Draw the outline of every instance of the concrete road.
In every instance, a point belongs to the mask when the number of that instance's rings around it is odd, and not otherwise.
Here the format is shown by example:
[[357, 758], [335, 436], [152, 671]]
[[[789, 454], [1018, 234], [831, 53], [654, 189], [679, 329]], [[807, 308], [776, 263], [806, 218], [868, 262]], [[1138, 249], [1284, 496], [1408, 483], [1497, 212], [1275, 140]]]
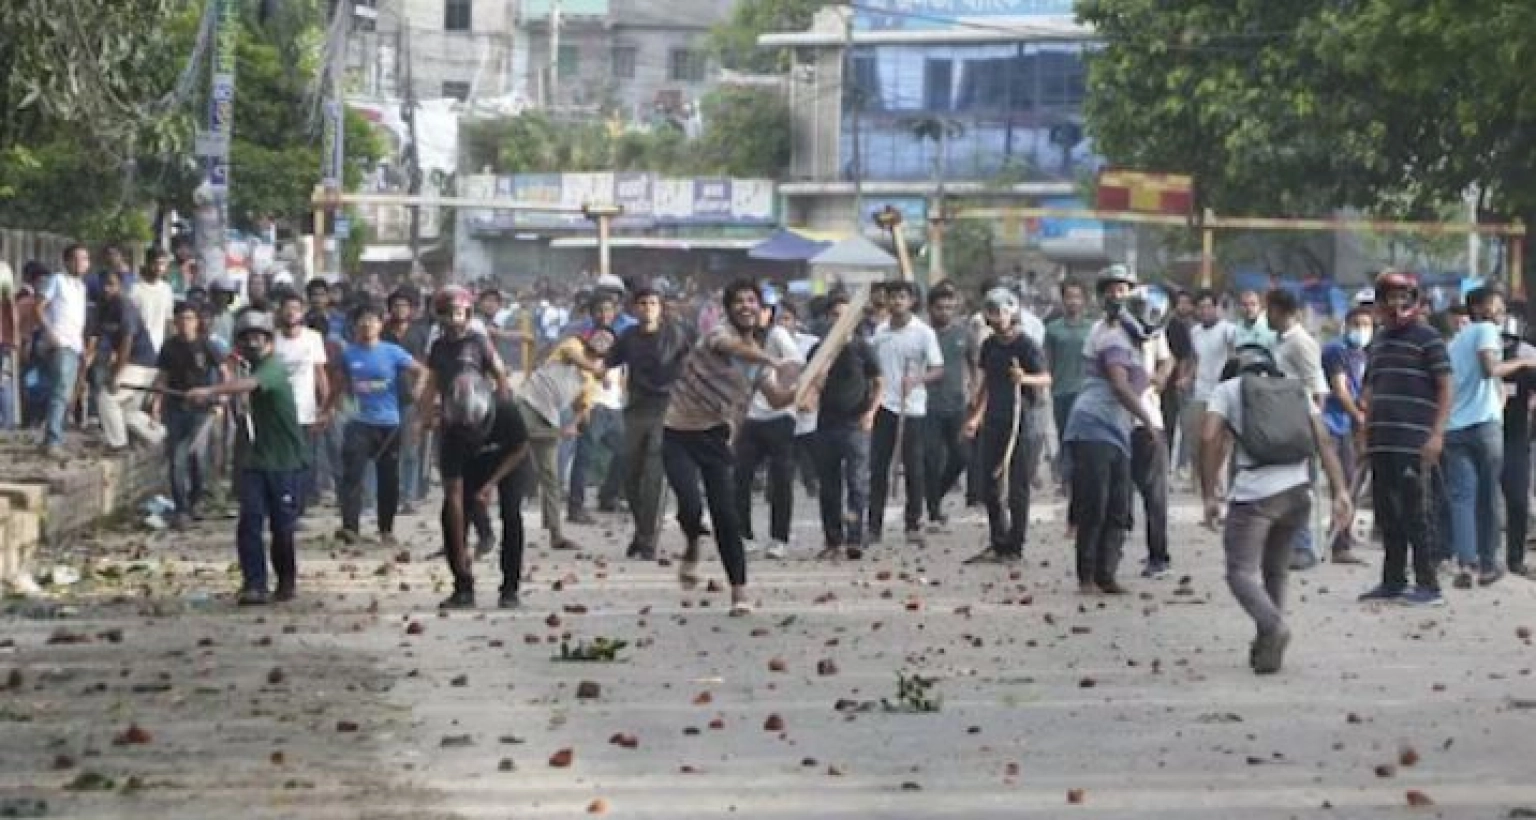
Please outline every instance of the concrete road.
[[[436, 549], [435, 512], [405, 519], [402, 549], [340, 549], [316, 533], [305, 537], [300, 602], [255, 612], [230, 605], [233, 521], [207, 522], [189, 537], [109, 532], [56, 561], [86, 568], [87, 579], [48, 603], [10, 603], [0, 638], [0, 799], [56, 817], [545, 818], [603, 812], [619, 817], [936, 817], [1331, 818], [1536, 816], [1536, 740], [1535, 584], [1512, 578], [1486, 590], [1450, 591], [1443, 610], [1359, 605], [1354, 597], [1378, 578], [1380, 553], [1367, 550], [1372, 567], [1323, 566], [1293, 579], [1293, 647], [1283, 674], [1257, 679], [1245, 666], [1251, 626], [1225, 590], [1216, 538], [1197, 526], [1193, 498], [1176, 501], [1171, 579], [1140, 580], [1141, 537], [1133, 537], [1123, 574], [1133, 594], [1115, 598], [1078, 596], [1056, 502], [1037, 505], [1026, 563], [1017, 569], [960, 566], [981, 544], [984, 522], [972, 511], [924, 548], [889, 544], [861, 562], [753, 561], [754, 616], [729, 618], [724, 591], [680, 591], [672, 567], [623, 561], [626, 518], [571, 530], [590, 550], [578, 555], [531, 550], [522, 611], [495, 610], [495, 561], [481, 563], [480, 611], [439, 615], [447, 573], [424, 555]], [[629, 642], [617, 663], [556, 663], [560, 643], [603, 637]], [[938, 712], [893, 711], [899, 673], [929, 677]], [[799, 552], [820, 546], [810, 501], [796, 498]]]

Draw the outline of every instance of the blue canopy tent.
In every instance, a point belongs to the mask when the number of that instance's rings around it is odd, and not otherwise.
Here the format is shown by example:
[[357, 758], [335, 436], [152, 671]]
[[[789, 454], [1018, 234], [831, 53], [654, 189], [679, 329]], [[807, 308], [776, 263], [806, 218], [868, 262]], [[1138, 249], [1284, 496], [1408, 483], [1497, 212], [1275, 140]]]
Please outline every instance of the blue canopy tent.
[[790, 229], [781, 229], [748, 250], [748, 258], [770, 261], [793, 262], [805, 262], [832, 246], [832, 242], [808, 238]]

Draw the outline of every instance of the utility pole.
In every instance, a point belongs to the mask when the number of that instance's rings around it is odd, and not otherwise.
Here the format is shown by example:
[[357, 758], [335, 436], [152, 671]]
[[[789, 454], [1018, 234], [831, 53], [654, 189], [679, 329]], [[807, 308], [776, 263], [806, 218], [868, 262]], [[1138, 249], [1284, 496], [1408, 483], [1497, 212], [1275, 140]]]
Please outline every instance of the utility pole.
[[[333, 23], [334, 42], [330, 43], [330, 59], [326, 68], [328, 96], [323, 109], [322, 158], [322, 186], [328, 193], [337, 194], [344, 190], [345, 149], [344, 140], [345, 111], [342, 90], [346, 50], [352, 15], [350, 4], [338, 2], [335, 13], [338, 18]], [[350, 230], [339, 209], [333, 212], [335, 227], [333, 231], [334, 253], [323, 247], [325, 241], [321, 235], [316, 235], [316, 260], [327, 259], [326, 266], [335, 272], [341, 272], [342, 262], [340, 242], [348, 236]], [[318, 264], [310, 275], [317, 276], [322, 272]]]
[[[397, 67], [397, 76], [403, 79], [404, 96], [402, 116], [408, 127], [407, 177], [409, 193], [415, 196], [421, 193], [422, 177], [420, 161], [415, 97], [409, 34], [403, 22], [397, 32], [397, 59], [401, 60], [403, 67]], [[409, 244], [411, 256], [411, 268], [413, 275], [419, 265], [420, 251], [420, 205], [414, 205], [410, 207]]]
[[559, 67], [560, 31], [562, 24], [562, 0], [552, 0], [550, 9], [549, 68], [549, 80], [547, 84], [549, 91], [549, 97], [546, 107], [552, 111], [558, 106], [559, 98]]
[[[194, 224], [200, 275], [205, 282], [222, 277], [225, 269], [230, 182], [229, 153], [234, 121], [236, 55], [240, 11], [239, 0], [215, 0], [213, 11], [215, 15], [207, 131], [200, 135], [198, 152], [204, 159], [205, 174], [203, 183], [194, 194], [195, 205]], [[195, 283], [185, 282], [188, 287]]]
[[857, 233], [862, 234], [863, 206], [863, 169], [861, 140], [861, 111], [863, 103], [863, 89], [858, 85], [853, 66], [853, 42], [854, 12], [851, 6], [844, 13], [844, 87], [847, 91], [846, 98], [851, 107], [852, 145], [852, 170], [854, 190], [854, 226]]

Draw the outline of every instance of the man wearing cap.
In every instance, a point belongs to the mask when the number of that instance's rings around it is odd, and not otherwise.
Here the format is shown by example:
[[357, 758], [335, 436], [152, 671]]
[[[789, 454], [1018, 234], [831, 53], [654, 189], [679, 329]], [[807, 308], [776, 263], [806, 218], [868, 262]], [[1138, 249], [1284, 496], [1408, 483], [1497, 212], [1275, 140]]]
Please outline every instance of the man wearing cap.
[[1105, 316], [1092, 330], [1084, 349], [1083, 388], [1069, 416], [1064, 438], [1073, 467], [1070, 510], [1076, 530], [1076, 562], [1080, 593], [1124, 594], [1127, 590], [1115, 580], [1125, 537], [1132, 525], [1131, 435], [1135, 422], [1161, 436], [1142, 397], [1150, 382], [1140, 347], [1144, 332], [1138, 320], [1123, 309], [1137, 283], [1134, 275], [1123, 265], [1114, 265], [1100, 273], [1096, 290]]
[[[251, 440], [239, 488], [239, 517], [237, 525], [237, 548], [243, 581], [236, 601], [241, 605], [260, 605], [291, 600], [295, 596], [297, 576], [295, 538], [306, 459], [307, 439], [299, 423], [293, 386], [283, 362], [274, 355], [275, 329], [271, 314], [248, 308], [237, 317], [235, 328], [237, 353], [251, 365], [251, 375], [216, 385], [193, 388], [186, 393], [189, 403], [204, 404], [216, 396], [245, 396], [248, 415], [242, 427]], [[266, 551], [262, 534], [269, 528], [272, 536], [270, 560], [277, 576], [277, 588], [269, 595]]]

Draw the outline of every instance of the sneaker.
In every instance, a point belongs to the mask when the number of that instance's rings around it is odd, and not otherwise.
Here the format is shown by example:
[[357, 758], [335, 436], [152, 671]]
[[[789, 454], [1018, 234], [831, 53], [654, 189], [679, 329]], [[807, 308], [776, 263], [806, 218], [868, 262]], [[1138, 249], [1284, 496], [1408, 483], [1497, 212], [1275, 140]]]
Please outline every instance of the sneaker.
[[1021, 560], [1020, 554], [999, 550], [994, 547], [989, 547], [981, 552], [963, 561], [964, 565], [981, 565], [985, 564], [1000, 565], [1018, 564]]
[[347, 545], [354, 545], [360, 543], [362, 539], [358, 531], [343, 527], [335, 532], [334, 539], [339, 543]]
[[850, 545], [844, 549], [844, 555], [846, 559], [855, 561], [863, 559], [864, 551], [861, 547]]
[[1477, 579], [1478, 585], [1486, 587], [1498, 582], [1503, 578], [1505, 573], [1497, 569], [1481, 572]]
[[818, 561], [837, 560], [843, 556], [843, 548], [839, 546], [827, 546], [814, 556]]
[[1145, 565], [1141, 575], [1142, 578], [1149, 579], [1160, 579], [1165, 578], [1169, 575], [1171, 571], [1169, 562], [1154, 560], [1149, 560]]
[[33, 597], [42, 595], [44, 591], [30, 572], [21, 572], [4, 583], [8, 588], [8, 594], [26, 597]]
[[498, 599], [498, 607], [502, 609], [515, 609], [520, 608], [521, 602], [517, 590], [504, 590], [500, 592]]
[[1439, 607], [1445, 605], [1445, 600], [1439, 590], [1418, 587], [1401, 595], [1398, 600], [1405, 605], [1414, 606]]
[[753, 556], [760, 554], [763, 549], [756, 541], [754, 537], [743, 536], [742, 540], [744, 555]]
[[786, 542], [775, 540], [770, 543], [764, 552], [765, 557], [777, 560], [782, 560], [788, 557], [789, 551], [789, 546]]
[[1308, 571], [1319, 565], [1319, 559], [1317, 555], [1309, 551], [1301, 550], [1295, 550], [1292, 555], [1289, 567], [1290, 571]]
[[439, 604], [439, 609], [446, 610], [455, 610], [472, 609], [475, 605], [475, 598], [473, 590], [461, 589], [456, 590]]
[[1103, 594], [1110, 595], [1121, 595], [1128, 594], [1130, 590], [1122, 586], [1115, 580], [1108, 581], [1097, 583], [1098, 588]]
[[629, 559], [647, 561], [655, 560], [656, 556], [655, 548], [632, 541], [626, 550], [625, 557]]
[[1279, 672], [1283, 664], [1283, 657], [1291, 637], [1290, 630], [1282, 625], [1279, 630], [1272, 633], [1261, 634], [1255, 642], [1252, 653], [1252, 668], [1256, 675], [1267, 675]]
[[493, 536], [487, 535], [478, 538], [474, 550], [474, 560], [480, 560], [493, 553], [496, 547], [496, 542]]
[[734, 617], [744, 617], [750, 615], [754, 612], [754, 608], [749, 602], [743, 601], [732, 602], [729, 612], [729, 616]]
[[1361, 602], [1395, 601], [1404, 597], [1405, 589], [1398, 587], [1391, 587], [1384, 585], [1379, 585], [1360, 595], [1357, 600]]
[[273, 602], [280, 603], [292, 601], [296, 596], [296, 585], [294, 581], [290, 580], [285, 581], [280, 580], [277, 585], [271, 599]]
[[1470, 571], [1463, 569], [1456, 574], [1453, 582], [1453, 586], [1458, 589], [1473, 589], [1473, 576]]
[[239, 591], [236, 598], [236, 602], [238, 606], [258, 606], [267, 605], [270, 601], [270, 597], [267, 590], [258, 588], [246, 588]]

